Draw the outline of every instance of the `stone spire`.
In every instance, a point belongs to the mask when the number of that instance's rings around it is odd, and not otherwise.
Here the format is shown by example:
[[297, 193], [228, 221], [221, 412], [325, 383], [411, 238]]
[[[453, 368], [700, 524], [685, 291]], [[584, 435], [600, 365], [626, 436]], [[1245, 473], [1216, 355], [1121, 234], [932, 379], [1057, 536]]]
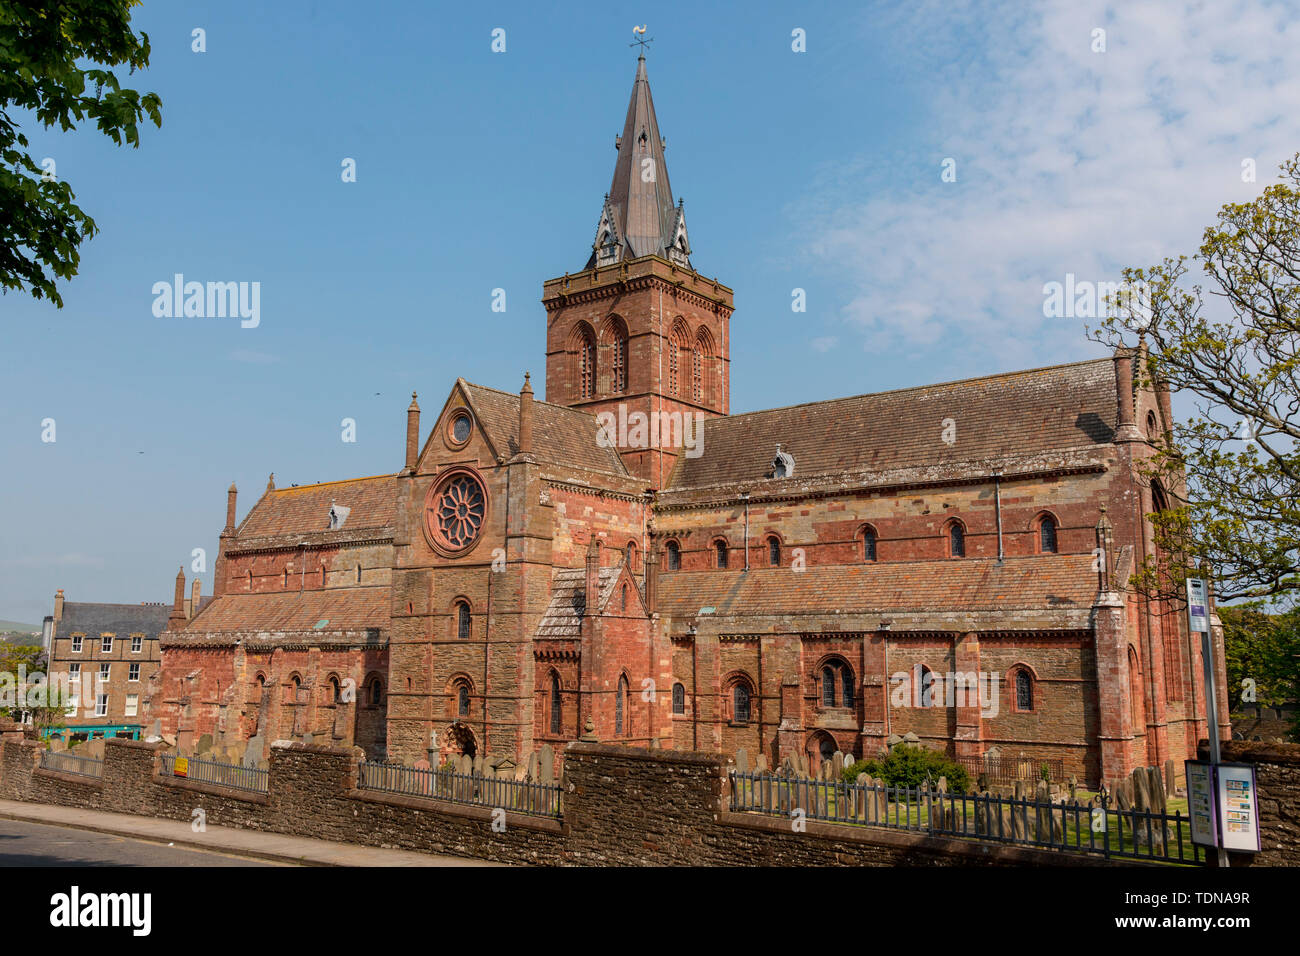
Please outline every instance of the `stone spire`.
[[660, 134], [645, 67], [645, 57], [638, 57], [637, 69], [622, 135], [615, 140], [618, 154], [611, 186], [603, 205], [592, 254], [586, 267], [601, 266], [650, 255], [656, 255], [690, 268], [690, 246], [684, 221], [683, 203], [674, 204], [664, 153], [664, 141]]

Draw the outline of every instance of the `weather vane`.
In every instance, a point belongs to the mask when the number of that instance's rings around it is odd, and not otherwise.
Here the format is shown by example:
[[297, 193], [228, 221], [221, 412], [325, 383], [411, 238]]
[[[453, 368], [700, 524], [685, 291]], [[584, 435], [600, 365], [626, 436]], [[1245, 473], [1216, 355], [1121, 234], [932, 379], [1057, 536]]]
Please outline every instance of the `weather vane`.
[[649, 43], [653, 42], [653, 38], [649, 38], [645, 37], [646, 30], [648, 25], [643, 25], [638, 27], [634, 25], [633, 29], [633, 33], [636, 38], [630, 46], [638, 46], [642, 47], [640, 56], [644, 57], [645, 48]]

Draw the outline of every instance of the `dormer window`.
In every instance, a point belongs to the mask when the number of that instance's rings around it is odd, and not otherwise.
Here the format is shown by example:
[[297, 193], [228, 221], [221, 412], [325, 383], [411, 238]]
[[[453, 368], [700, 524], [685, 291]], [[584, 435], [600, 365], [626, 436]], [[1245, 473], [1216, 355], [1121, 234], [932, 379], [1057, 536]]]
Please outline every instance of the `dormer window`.
[[332, 503], [328, 515], [328, 530], [334, 530], [342, 528], [351, 510], [349, 507], [341, 506]]
[[782, 451], [780, 443], [778, 444], [775, 456], [772, 461], [772, 478], [785, 478], [792, 477], [794, 469], [794, 460], [792, 456], [787, 453]]

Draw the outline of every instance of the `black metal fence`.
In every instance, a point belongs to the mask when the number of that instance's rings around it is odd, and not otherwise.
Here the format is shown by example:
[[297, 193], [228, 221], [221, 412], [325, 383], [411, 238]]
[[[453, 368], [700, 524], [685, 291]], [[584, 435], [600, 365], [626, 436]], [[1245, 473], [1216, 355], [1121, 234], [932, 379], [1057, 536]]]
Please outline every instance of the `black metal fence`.
[[[269, 786], [269, 771], [261, 769], [196, 758], [183, 758], [175, 754], [162, 754], [160, 774], [167, 776], [220, 785], [252, 792], [267, 793]], [[178, 758], [187, 760], [183, 775], [176, 773], [176, 762]]]
[[457, 803], [507, 809], [513, 812], [543, 817], [561, 818], [561, 786], [508, 779], [476, 774], [464, 774], [441, 770], [425, 770], [378, 762], [364, 761], [359, 765], [358, 788], [362, 789], [434, 798]]
[[1180, 813], [1172, 814], [1028, 800], [986, 795], [944, 793], [919, 789], [784, 777], [775, 775], [732, 772], [730, 809], [793, 818], [802, 813], [803, 818], [852, 825], [879, 827], [1052, 850], [1167, 863], [1198, 864], [1204, 861], [1204, 850], [1190, 841], [1190, 819]]
[[991, 757], [986, 755], [978, 757], [959, 757], [955, 760], [969, 772], [973, 783], [983, 774], [988, 784], [1010, 786], [1020, 779], [1028, 780], [1032, 788], [1043, 778], [1043, 768], [1047, 769], [1049, 781], [1061, 783], [1065, 782], [1064, 762], [1061, 758]]
[[69, 752], [57, 752], [46, 750], [41, 750], [39, 766], [44, 769], [90, 777], [102, 777], [104, 763], [103, 759], [77, 755]]

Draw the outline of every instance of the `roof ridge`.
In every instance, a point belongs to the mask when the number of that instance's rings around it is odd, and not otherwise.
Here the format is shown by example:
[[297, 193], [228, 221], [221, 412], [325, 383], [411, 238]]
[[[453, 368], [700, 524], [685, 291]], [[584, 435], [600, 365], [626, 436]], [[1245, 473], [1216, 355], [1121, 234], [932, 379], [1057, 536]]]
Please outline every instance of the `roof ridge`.
[[[534, 398], [534, 405], [543, 405], [560, 410], [580, 415], [596, 424], [600, 424], [595, 415], [575, 408]], [[463, 384], [468, 387], [492, 392], [517, 399], [519, 399], [519, 393], [508, 391], [490, 386], [483, 385], [462, 380]]]
[[270, 489], [270, 493], [277, 494], [284, 492], [299, 491], [333, 485], [347, 484], [382, 479], [397, 478], [399, 473], [385, 473], [369, 476], [314, 483], [303, 485], [292, 485], [281, 488]]
[[724, 422], [766, 413], [783, 411], [877, 396], [899, 394], [912, 391], [940, 388], [1048, 371], [1113, 361], [1113, 358], [1103, 357], [1093, 359], [1011, 371], [982, 376], [975, 376], [943, 382], [925, 384], [827, 399], [823, 399], [732, 414], [711, 419], [708, 422]]

